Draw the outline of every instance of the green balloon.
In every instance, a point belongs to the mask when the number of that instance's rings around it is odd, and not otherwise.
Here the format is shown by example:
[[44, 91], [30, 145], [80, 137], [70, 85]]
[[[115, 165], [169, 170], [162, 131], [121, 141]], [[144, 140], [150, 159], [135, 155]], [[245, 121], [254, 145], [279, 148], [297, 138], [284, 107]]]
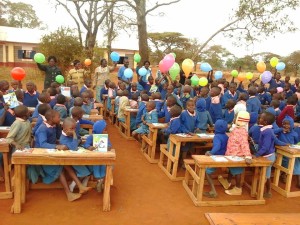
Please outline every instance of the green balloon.
[[36, 53], [34, 56], [34, 61], [37, 63], [41, 63], [45, 62], [45, 56], [41, 53]]
[[173, 51], [171, 54], [173, 55], [174, 59], [176, 59], [176, 55]]
[[169, 73], [171, 77], [172, 80], [174, 81], [179, 73], [180, 72], [180, 68], [179, 64], [175, 62], [171, 68], [170, 67]]
[[137, 64], [138, 63], [141, 61], [141, 57], [137, 52], [134, 56], [134, 60]]
[[197, 75], [193, 75], [191, 78], [191, 84], [194, 86], [198, 86], [199, 82], [199, 79]]
[[57, 75], [55, 79], [56, 82], [60, 84], [64, 83], [64, 77], [61, 75]]
[[237, 77], [238, 75], [238, 71], [237, 70], [233, 70], [232, 69], [231, 74], [233, 77]]

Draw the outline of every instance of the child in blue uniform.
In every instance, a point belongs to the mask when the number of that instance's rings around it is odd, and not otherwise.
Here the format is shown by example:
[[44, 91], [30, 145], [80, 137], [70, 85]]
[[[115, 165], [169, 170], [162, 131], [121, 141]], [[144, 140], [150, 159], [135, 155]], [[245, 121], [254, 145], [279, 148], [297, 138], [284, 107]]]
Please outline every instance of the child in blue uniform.
[[233, 99], [236, 102], [238, 99], [238, 93], [236, 92], [236, 88], [237, 88], [235, 83], [230, 83], [229, 88], [229, 90], [225, 92], [221, 99], [222, 103], [222, 108], [225, 108], [225, 105], [229, 99]]
[[36, 123], [33, 129], [31, 130], [34, 136], [36, 131], [43, 122], [46, 121], [45, 117], [45, 113], [49, 110], [51, 109], [50, 105], [45, 103], [44, 104], [40, 104], [38, 107], [38, 111], [39, 115], [37, 119]]
[[160, 112], [158, 112], [158, 118], [164, 118], [165, 121], [163, 122], [168, 123], [170, 120], [170, 108], [176, 104], [177, 102], [176, 98], [173, 95], [169, 95], [167, 98], [167, 99]]
[[56, 103], [56, 98], [57, 92], [56, 88], [51, 87], [47, 89], [48, 94], [49, 92], [50, 98], [50, 103], [49, 103], [52, 109]]
[[208, 127], [208, 125], [213, 126], [212, 118], [211, 117], [209, 113], [206, 109], [206, 102], [203, 98], [199, 98], [196, 103], [196, 110], [198, 114], [199, 120], [199, 128], [201, 133], [205, 133]]
[[64, 95], [60, 94], [57, 97], [57, 102], [53, 108], [55, 111], [59, 112], [61, 121], [65, 119], [68, 115], [66, 106], [65, 105], [66, 101], [66, 97]]
[[190, 86], [186, 85], [182, 88], [183, 92], [182, 90], [182, 96], [181, 94], [180, 100], [182, 104], [184, 109], [186, 108], [186, 104], [189, 99], [191, 99], [191, 94], [190, 94], [192, 90], [192, 88]]
[[35, 86], [33, 82], [28, 82], [26, 85], [26, 87], [27, 91], [25, 91], [24, 96], [23, 104], [28, 107], [36, 107], [38, 103], [38, 101], [39, 93], [35, 91], [34, 86]]
[[211, 101], [209, 112], [213, 121], [214, 124], [218, 119], [222, 119], [222, 108], [220, 100], [220, 96], [221, 88], [217, 87], [212, 87], [210, 91]]
[[111, 82], [108, 78], [107, 80], [105, 80], [103, 88], [100, 90], [100, 97], [99, 98], [101, 103], [104, 101], [103, 96], [104, 94], [108, 94], [109, 84]]
[[137, 115], [136, 116], [136, 127], [140, 125], [142, 122], [142, 116], [145, 115], [146, 111], [146, 104], [149, 100], [149, 96], [146, 94], [142, 94], [141, 97], [141, 102], [139, 102]]
[[51, 100], [50, 98], [50, 94], [47, 92], [42, 92], [39, 96], [38, 101], [38, 105], [36, 106], [34, 111], [32, 115], [32, 118], [38, 118], [39, 115], [38, 108], [40, 104], [45, 104], [43, 103], [49, 104]]
[[84, 84], [80, 91], [80, 95], [81, 94], [86, 91], [92, 87], [92, 80], [88, 78], [87, 77], [84, 81]]
[[[213, 139], [213, 147], [210, 151], [206, 152], [206, 155], [224, 155], [227, 147], [228, 137], [226, 134], [227, 129], [228, 125], [226, 121], [224, 120], [217, 120], [215, 124], [215, 135]], [[205, 194], [203, 195], [211, 198], [215, 198], [217, 197], [217, 193], [215, 189], [211, 175], [211, 174], [215, 172], [216, 168], [207, 168], [206, 171], [206, 176], [211, 188], [211, 191], [203, 193]]]
[[[42, 167], [44, 172], [43, 183], [49, 184], [53, 182], [58, 178], [62, 184], [65, 192], [69, 201], [73, 201], [81, 197], [81, 195], [89, 190], [89, 188], [83, 186], [70, 166], [58, 166], [44, 165]], [[54, 110], [48, 110], [45, 115], [46, 121], [38, 129], [35, 135], [35, 147], [38, 148], [56, 149], [61, 150], [66, 150], [68, 146], [62, 145], [56, 145], [56, 141], [59, 137], [61, 133], [61, 130], [59, 126], [60, 120], [59, 113]], [[75, 180], [79, 188], [80, 192], [75, 194], [70, 192], [66, 179], [64, 169], [66, 170], [73, 180]]]
[[229, 99], [226, 103], [225, 105], [225, 109], [224, 113], [223, 118], [228, 124], [232, 124], [234, 117], [234, 107], [236, 104], [236, 103], [233, 99]]
[[79, 140], [81, 136], [88, 134], [88, 131], [87, 131], [80, 127], [80, 124], [88, 124], [92, 125], [95, 123], [91, 122], [93, 121], [87, 120], [82, 119], [83, 117], [84, 112], [82, 108], [77, 106], [74, 106], [72, 110], [72, 117], [76, 122], [76, 131], [77, 137]]
[[249, 97], [249, 98], [246, 103], [246, 107], [248, 112], [250, 113], [254, 112], [258, 114], [261, 112], [261, 104], [260, 100], [256, 97], [257, 91], [255, 87], [251, 87], [248, 89]]
[[257, 96], [261, 103], [261, 105], [269, 105], [271, 103], [272, 97], [270, 93], [265, 91], [265, 88], [263, 86], [259, 86], [257, 90], [258, 94]]
[[81, 94], [81, 98], [83, 99], [83, 103], [82, 108], [84, 111], [84, 113], [89, 115], [90, 114], [92, 109], [93, 109], [93, 106], [91, 102], [90, 101], [90, 94], [86, 91]]
[[[275, 135], [272, 128], [272, 125], [275, 121], [275, 116], [270, 113], [266, 112], [260, 116], [260, 120], [259, 123], [262, 127], [260, 129], [260, 135], [258, 143], [258, 151], [255, 153], [255, 157], [263, 156], [274, 163], [275, 159], [275, 144], [278, 145], [286, 145], [285, 143], [278, 140]], [[267, 168], [266, 175], [267, 180], [266, 183], [266, 192], [264, 193], [264, 197], [269, 199], [272, 195], [271, 194], [271, 183], [270, 179], [271, 173], [271, 169], [272, 165], [271, 165]]]
[[138, 94], [139, 96], [140, 92], [137, 88], [137, 86], [138, 86], [136, 82], [132, 82], [134, 83], [129, 84], [128, 88], [129, 94], [129, 99], [131, 99], [133, 94]]
[[[101, 192], [103, 188], [103, 184], [106, 173], [106, 166], [102, 165], [95, 165], [89, 168], [93, 171], [93, 175], [97, 180], [96, 190], [99, 192]], [[101, 134], [105, 133], [106, 128], [106, 124], [105, 120], [99, 120], [101, 121], [97, 121], [93, 126], [93, 134]], [[86, 141], [83, 145], [84, 148], [87, 149], [91, 150], [95, 150], [95, 147], [93, 147], [93, 135], [89, 135], [86, 140]], [[110, 141], [108, 139], [108, 150], [110, 150], [112, 146]]]

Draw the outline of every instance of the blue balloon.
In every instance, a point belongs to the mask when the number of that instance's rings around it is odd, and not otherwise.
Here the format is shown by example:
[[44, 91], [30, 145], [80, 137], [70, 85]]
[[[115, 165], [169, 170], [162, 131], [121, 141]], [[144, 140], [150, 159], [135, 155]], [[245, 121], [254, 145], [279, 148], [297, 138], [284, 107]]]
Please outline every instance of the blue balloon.
[[118, 53], [116, 52], [111, 52], [110, 57], [113, 62], [118, 62], [120, 59], [120, 57]]
[[216, 71], [214, 75], [216, 80], [221, 79], [223, 75], [222, 71]]
[[138, 74], [143, 77], [144, 76], [146, 75], [148, 71], [147, 70], [147, 69], [143, 67], [138, 70]]
[[286, 66], [285, 63], [281, 62], [280, 62], [276, 65], [276, 69], [279, 71], [280, 71], [284, 70]]
[[210, 64], [208, 63], [201, 63], [200, 68], [203, 72], [208, 72], [212, 70], [212, 68]]
[[128, 68], [124, 70], [124, 74], [125, 78], [129, 79], [133, 77], [133, 73], [132, 69]]

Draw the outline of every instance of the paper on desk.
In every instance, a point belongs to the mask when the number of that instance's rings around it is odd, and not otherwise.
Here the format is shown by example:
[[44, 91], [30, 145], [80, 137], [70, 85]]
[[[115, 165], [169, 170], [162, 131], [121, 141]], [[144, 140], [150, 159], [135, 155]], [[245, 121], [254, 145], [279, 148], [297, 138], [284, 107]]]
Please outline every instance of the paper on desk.
[[228, 162], [228, 160], [223, 156], [211, 156], [212, 159], [217, 162]]
[[290, 148], [293, 148], [300, 149], [300, 145], [289, 145]]
[[240, 161], [244, 161], [245, 159], [243, 157], [235, 156], [225, 156], [226, 158], [232, 161], [236, 161], [236, 162]]
[[84, 118], [89, 118], [91, 116], [87, 114], [85, 114], [81, 117]]
[[185, 137], [192, 137], [192, 135], [184, 133], [179, 133], [175, 135], [178, 135], [176, 136]]
[[153, 126], [158, 126], [156, 127], [163, 126], [165, 125], [163, 123], [153, 123], [152, 122]]
[[203, 138], [214, 138], [214, 134], [213, 134], [199, 133], [197, 134], [196, 135]]

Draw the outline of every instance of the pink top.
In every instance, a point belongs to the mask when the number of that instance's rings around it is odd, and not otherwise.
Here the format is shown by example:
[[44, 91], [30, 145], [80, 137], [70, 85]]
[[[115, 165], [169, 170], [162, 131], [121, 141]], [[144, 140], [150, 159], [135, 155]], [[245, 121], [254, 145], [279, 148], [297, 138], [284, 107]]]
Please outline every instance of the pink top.
[[245, 128], [246, 127], [236, 127], [230, 132], [226, 150], [225, 155], [236, 156], [241, 156], [239, 157], [246, 156], [251, 156], [251, 154], [248, 141], [248, 134]]

